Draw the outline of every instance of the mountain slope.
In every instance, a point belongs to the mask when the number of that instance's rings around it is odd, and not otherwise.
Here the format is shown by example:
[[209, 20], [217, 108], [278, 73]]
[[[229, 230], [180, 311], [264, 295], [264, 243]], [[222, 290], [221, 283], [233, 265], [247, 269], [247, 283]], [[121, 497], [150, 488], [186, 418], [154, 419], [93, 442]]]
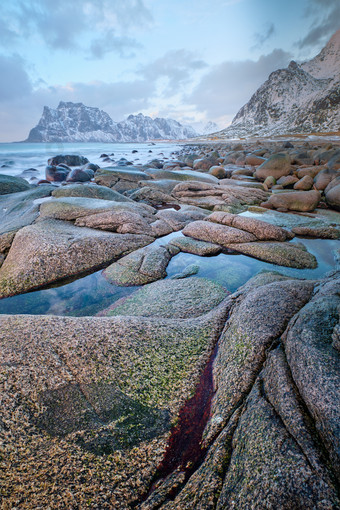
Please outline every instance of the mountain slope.
[[242, 107], [234, 118], [231, 125], [218, 134], [230, 137], [283, 134], [288, 133], [340, 131], [340, 29], [333, 36], [323, 50], [311, 60], [299, 65], [293, 60], [286, 69], [280, 69], [271, 73], [266, 82], [256, 91], [247, 104]]
[[114, 122], [107, 113], [97, 108], [88, 107], [81, 103], [60, 102], [56, 110], [45, 106], [39, 123], [30, 132], [26, 142], [141, 142], [158, 139], [184, 139], [193, 137], [198, 135], [193, 128], [184, 126], [172, 119], [157, 118], [153, 119], [142, 114], [132, 115], [122, 122]]

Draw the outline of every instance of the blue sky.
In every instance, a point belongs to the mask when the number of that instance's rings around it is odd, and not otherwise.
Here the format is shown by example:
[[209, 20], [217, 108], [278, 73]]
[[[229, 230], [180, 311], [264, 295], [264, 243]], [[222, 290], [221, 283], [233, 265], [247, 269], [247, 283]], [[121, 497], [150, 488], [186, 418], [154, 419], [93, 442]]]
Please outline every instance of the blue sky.
[[153, 116], [167, 116], [195, 126], [198, 122], [215, 121], [221, 128], [228, 125], [238, 110], [273, 70], [287, 65], [291, 59], [302, 60], [315, 56], [340, 26], [340, 0], [334, 0], [194, 0], [1, 0], [0, 12], [0, 141], [20, 140], [27, 137], [29, 129], [38, 123], [44, 104], [55, 108], [60, 101], [80, 101], [87, 105], [102, 108], [118, 121], [133, 113], [141, 112]]

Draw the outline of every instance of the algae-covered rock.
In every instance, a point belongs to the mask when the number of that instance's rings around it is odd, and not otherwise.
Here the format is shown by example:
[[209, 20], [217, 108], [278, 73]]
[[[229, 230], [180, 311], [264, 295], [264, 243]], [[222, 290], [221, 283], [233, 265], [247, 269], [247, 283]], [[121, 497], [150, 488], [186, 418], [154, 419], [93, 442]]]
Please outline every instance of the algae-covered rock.
[[176, 318], [180, 318], [195, 317], [207, 312], [214, 308], [226, 297], [227, 293], [226, 289], [220, 285], [208, 279], [195, 277], [181, 279], [168, 279], [154, 282], [144, 286], [129, 297], [124, 299], [122, 303], [117, 302], [102, 314], [106, 316], [116, 315], [146, 316]]
[[3, 495], [9, 507], [17, 505], [18, 500], [23, 498], [30, 503], [23, 506], [55, 508], [76, 506], [83, 509], [89, 506], [128, 509], [146, 493], [165, 451], [171, 425], [177, 419], [180, 407], [190, 396], [196, 387], [202, 369], [219, 335], [229, 304], [224, 302], [210, 313], [194, 319], [163, 319], [139, 317], [73, 318], [42, 316], [0, 316], [0, 379], [6, 381], [6, 388], [2, 393], [1, 405], [2, 428], [0, 433], [3, 440], [1, 480]]
[[99, 231], [92, 229], [76, 227], [69, 223], [55, 220], [46, 220], [21, 229], [16, 235], [5, 261], [0, 270], [0, 296], [3, 297], [25, 292], [43, 285], [96, 268], [138, 248], [152, 242], [153, 238], [145, 235], [119, 234]]
[[214, 366], [214, 379], [217, 390], [212, 403], [212, 415], [207, 427], [206, 434], [208, 438], [212, 438], [218, 431], [222, 429], [238, 403], [250, 389], [263, 364], [267, 350], [270, 346], [284, 331], [290, 319], [310, 299], [314, 284], [310, 282], [289, 280], [275, 282], [256, 288], [240, 298], [240, 302], [235, 304], [220, 340], [218, 354]]

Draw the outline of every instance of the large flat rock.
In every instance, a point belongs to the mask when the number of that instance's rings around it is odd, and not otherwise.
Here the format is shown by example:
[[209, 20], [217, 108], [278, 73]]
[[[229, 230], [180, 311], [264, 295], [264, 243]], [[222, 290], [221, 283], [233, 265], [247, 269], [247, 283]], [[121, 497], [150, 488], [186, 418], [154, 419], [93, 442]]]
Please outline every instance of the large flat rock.
[[227, 293], [226, 289], [217, 283], [205, 278], [192, 277], [183, 279], [168, 279], [154, 282], [144, 286], [128, 298], [116, 303], [104, 312], [105, 316], [118, 315], [147, 316], [159, 317], [180, 318], [195, 317], [207, 312], [214, 308], [226, 297]]
[[0, 476], [7, 507], [38, 508], [84, 508], [88, 507], [129, 509], [148, 489], [164, 454], [172, 423], [176, 421], [181, 406], [192, 394], [226, 317], [229, 304], [224, 302], [208, 314], [192, 319], [167, 319], [138, 317], [76, 318], [41, 316], [0, 316], [0, 380], [6, 384], [2, 387], [1, 410], [2, 468]]
[[153, 238], [145, 235], [119, 234], [99, 231], [92, 229], [77, 227], [69, 223], [55, 220], [46, 220], [23, 228], [16, 235], [5, 261], [0, 270], [0, 296], [4, 297], [24, 292], [58, 280], [94, 269], [152, 242]]

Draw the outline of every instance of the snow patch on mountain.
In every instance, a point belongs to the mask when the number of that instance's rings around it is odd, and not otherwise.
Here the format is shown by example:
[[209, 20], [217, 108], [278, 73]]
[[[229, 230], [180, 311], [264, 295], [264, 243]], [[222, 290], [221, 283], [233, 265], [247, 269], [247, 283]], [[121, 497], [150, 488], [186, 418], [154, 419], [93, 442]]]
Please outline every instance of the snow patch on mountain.
[[234, 118], [230, 126], [218, 133], [220, 136], [231, 138], [250, 136], [267, 136], [291, 133], [322, 132], [336, 131], [340, 130], [340, 29], [333, 36], [323, 50], [312, 60], [299, 64], [292, 60], [287, 69], [280, 69], [271, 73], [266, 82], [256, 91], [247, 104], [242, 107]]

